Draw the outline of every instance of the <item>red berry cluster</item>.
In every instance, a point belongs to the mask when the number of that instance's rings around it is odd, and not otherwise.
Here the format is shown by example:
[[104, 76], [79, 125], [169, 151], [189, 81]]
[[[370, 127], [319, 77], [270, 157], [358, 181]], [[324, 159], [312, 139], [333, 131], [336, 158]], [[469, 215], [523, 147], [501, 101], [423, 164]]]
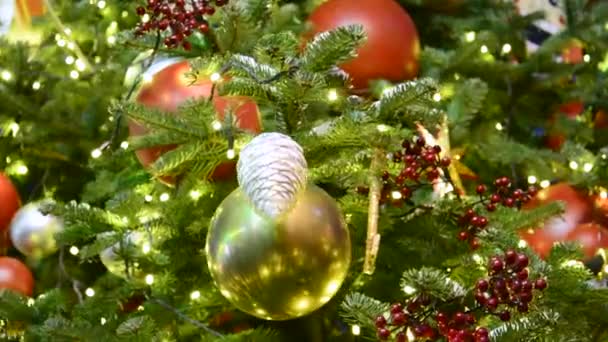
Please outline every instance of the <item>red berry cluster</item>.
[[[499, 204], [510, 208], [515, 207], [519, 208], [522, 204], [532, 200], [530, 199], [538, 193], [536, 187], [530, 187], [525, 191], [521, 189], [512, 189], [512, 183], [510, 179], [506, 177], [500, 177], [494, 181], [494, 190], [490, 195], [487, 186], [482, 184], [477, 186], [476, 191], [480, 199], [473, 207], [482, 205], [486, 212], [494, 212]], [[471, 207], [458, 217], [458, 224], [462, 229], [458, 235], [458, 239], [462, 241], [468, 241], [472, 249], [477, 249], [480, 244], [476, 236], [481, 231], [488, 226], [488, 219], [473, 208]]]
[[188, 1], [184, 0], [147, 0], [147, 7], [140, 6], [136, 10], [138, 15], [141, 16], [148, 14], [150, 18], [147, 22], [139, 24], [135, 31], [138, 36], [155, 29], [160, 32], [170, 29], [171, 34], [164, 39], [164, 44], [169, 48], [175, 48], [180, 44], [186, 50], [191, 50], [191, 43], [184, 39], [189, 37], [196, 29], [203, 33], [207, 33], [209, 29], [209, 25], [205, 17], [215, 13], [215, 6], [221, 7], [228, 3], [228, 0], [192, 0]]
[[475, 299], [482, 307], [498, 316], [502, 321], [509, 321], [511, 317], [511, 310], [516, 308], [519, 312], [524, 313], [528, 312], [529, 304], [533, 299], [533, 289], [542, 291], [547, 287], [547, 283], [545, 279], [539, 278], [534, 281], [530, 280], [527, 267], [529, 262], [528, 258], [525, 254], [517, 252], [513, 250], [508, 250], [502, 257], [498, 256], [491, 258], [489, 266], [490, 279], [482, 279], [477, 282], [476, 287]]
[[475, 326], [476, 320], [475, 316], [471, 313], [457, 312], [450, 316], [444, 312], [439, 312], [433, 317], [434, 308], [430, 306], [432, 300], [427, 296], [422, 295], [408, 302], [406, 309], [400, 303], [392, 304], [390, 311], [390, 315], [388, 319], [383, 315], [376, 317], [375, 322], [378, 338], [383, 341], [388, 340], [393, 334], [395, 342], [403, 342], [407, 341], [406, 331], [409, 328], [417, 340], [426, 341], [433, 341], [437, 340], [442, 336], [446, 338], [450, 342], [484, 342], [489, 341], [488, 336], [488, 329]]
[[[450, 158], [446, 157], [440, 158], [441, 147], [437, 145], [433, 146], [427, 145], [425, 139], [419, 136], [412, 141], [404, 140], [402, 144], [403, 149], [392, 154], [394, 163], [403, 163], [403, 167], [399, 174], [395, 176], [390, 174], [388, 171], [384, 171], [382, 176], [383, 186], [380, 203], [383, 204], [392, 201], [395, 206], [400, 206], [411, 197], [414, 190], [423, 185], [429, 185], [421, 181], [422, 177], [431, 182], [436, 180], [441, 176], [440, 168], [449, 166], [451, 162]], [[357, 191], [362, 194], [367, 194], [369, 189], [360, 186]], [[397, 190], [401, 195], [399, 198], [393, 198], [392, 193]]]

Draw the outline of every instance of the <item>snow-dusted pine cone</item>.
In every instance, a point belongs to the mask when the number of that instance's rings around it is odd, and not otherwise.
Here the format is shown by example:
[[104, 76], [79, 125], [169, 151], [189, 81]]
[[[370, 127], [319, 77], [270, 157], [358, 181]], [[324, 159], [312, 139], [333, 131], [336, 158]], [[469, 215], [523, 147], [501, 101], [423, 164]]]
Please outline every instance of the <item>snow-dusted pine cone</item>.
[[264, 133], [257, 136], [248, 144], [241, 151], [237, 167], [238, 182], [242, 190], [249, 198], [257, 209], [275, 219], [291, 207], [299, 191], [307, 185], [307, 164], [301, 146], [288, 136], [280, 133]]

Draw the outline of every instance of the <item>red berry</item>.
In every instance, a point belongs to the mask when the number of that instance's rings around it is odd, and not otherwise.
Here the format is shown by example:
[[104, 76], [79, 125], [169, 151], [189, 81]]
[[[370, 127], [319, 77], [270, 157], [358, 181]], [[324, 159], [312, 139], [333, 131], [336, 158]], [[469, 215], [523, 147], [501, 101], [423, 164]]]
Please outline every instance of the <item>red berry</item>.
[[487, 191], [487, 187], [485, 185], [481, 184], [477, 186], [476, 191], [477, 193], [481, 195], [485, 193]]
[[494, 203], [490, 203], [486, 205], [486, 208], [488, 212], [494, 212], [497, 208], [495, 204]]
[[385, 340], [389, 338], [391, 333], [390, 330], [389, 330], [385, 328], [379, 328], [377, 332], [378, 337], [382, 340]]
[[385, 317], [381, 315], [382, 316], [378, 316], [375, 320], [375, 326], [378, 328], [382, 328], [386, 326], [387, 322]]
[[522, 302], [527, 303], [531, 302], [533, 298], [533, 296], [531, 292], [529, 292], [525, 291], [527, 292], [522, 292], [519, 294], [519, 298]]
[[462, 231], [458, 233], [458, 238], [460, 241], [464, 241], [468, 240], [469, 236], [468, 232], [464, 231]]
[[411, 144], [409, 140], [403, 140], [402, 145], [403, 148], [405, 149], [409, 149], [411, 146]]
[[534, 286], [537, 290], [542, 290], [546, 289], [547, 285], [547, 283], [545, 279], [544, 278], [540, 278], [536, 280]]
[[401, 185], [406, 181], [405, 176], [400, 174], [400, 175], [395, 178], [395, 182], [397, 185]]
[[528, 257], [524, 254], [518, 254], [517, 256], [516, 263], [516, 268], [517, 266], [518, 270], [521, 270], [527, 267], [529, 263], [529, 261]]
[[406, 199], [410, 198], [412, 194], [412, 193], [411, 189], [407, 187], [402, 187], [400, 191], [403, 198]]
[[477, 225], [480, 228], [485, 228], [488, 224], [488, 219], [486, 217], [482, 216], [480, 216], [479, 221]]
[[502, 260], [498, 258], [492, 258], [490, 266], [491, 270], [497, 273], [503, 270], [504, 266], [504, 264]]
[[504, 279], [500, 278], [496, 279], [495, 278], [494, 284], [494, 288], [499, 291], [502, 291], [506, 289], [506, 283]]
[[441, 160], [441, 165], [445, 167], [448, 167], [451, 163], [451, 159], [448, 157], [443, 157]]
[[524, 302], [520, 302], [519, 304], [518, 302], [517, 308], [520, 313], [524, 313], [528, 312], [529, 306], [528, 308], [528, 304]]
[[198, 29], [203, 33], [207, 33], [209, 31], [209, 27], [207, 23], [203, 23], [199, 25]]
[[427, 179], [430, 181], [432, 181], [438, 178], [439, 178], [439, 171], [437, 169], [433, 169], [429, 171], [428, 171], [427, 175]]
[[513, 193], [513, 198], [517, 199], [521, 199], [523, 195], [523, 191], [520, 189], [516, 189]]
[[466, 315], [464, 313], [460, 312], [456, 312], [454, 315], [453, 319], [456, 324], [461, 324], [465, 323], [466, 319]]
[[439, 311], [436, 316], [436, 321], [439, 323], [447, 323], [448, 319], [448, 317], [446, 313]]
[[503, 200], [503, 205], [510, 208], [514, 206], [515, 202], [514, 199], [509, 197]]
[[397, 342], [405, 342], [407, 341], [407, 337], [406, 333], [402, 331], [397, 334], [395, 340]]
[[403, 307], [401, 303], [396, 303], [392, 305], [390, 311], [392, 314], [397, 313], [403, 312]]
[[207, 7], [206, 10], [206, 14], [211, 15], [213, 15], [215, 13], [215, 9], [212, 7]]
[[418, 137], [416, 141], [416, 144], [420, 147], [424, 147], [426, 144], [426, 142], [424, 138], [422, 137]]
[[467, 209], [465, 212], [464, 217], [469, 218], [469, 219], [475, 216], [475, 211], [472, 209]]
[[432, 153], [426, 153], [423, 157], [424, 160], [428, 163], [434, 163], [436, 160], [436, 155]]
[[484, 305], [486, 302], [486, 298], [484, 294], [485, 293], [480, 292], [476, 292], [475, 296], [475, 300], [481, 305]]
[[470, 224], [474, 226], [478, 226], [479, 224], [480, 216], [474, 215], [476, 216], [471, 217], [470, 220]]
[[490, 197], [491, 204], [492, 203], [496, 203], [500, 202], [501, 198], [500, 195], [496, 194], [492, 194]]
[[531, 291], [533, 287], [533, 283], [526, 279], [521, 281], [522, 291]]
[[407, 311], [410, 313], [416, 312], [420, 307], [420, 303], [418, 301], [414, 300], [414, 301], [409, 302], [407, 306]]
[[439, 145], [435, 145], [434, 147], [433, 145], [433, 152], [436, 152], [434, 153], [439, 154], [442, 150], [442, 149]]
[[479, 239], [475, 238], [470, 242], [470, 248], [473, 250], [477, 250], [481, 245], [481, 243]]
[[188, 41], [184, 41], [182, 44], [182, 45], [184, 49], [184, 50], [189, 51], [190, 51], [192, 47], [190, 42]]
[[527, 191], [529, 195], [534, 196], [538, 193], [538, 189], [536, 187], [532, 186], [530, 186]]
[[398, 326], [404, 325], [407, 321], [407, 317], [405, 313], [403, 312], [397, 312], [392, 315], [392, 324]]
[[477, 290], [484, 292], [488, 290], [489, 286], [489, 285], [488, 281], [484, 279], [479, 279], [476, 285]]
[[390, 175], [388, 171], [384, 171], [382, 175], [382, 179], [386, 181], [387, 180], [390, 178]]
[[505, 310], [499, 314], [499, 318], [503, 321], [506, 322], [510, 320], [511, 319], [511, 315], [510, 312]]
[[140, 6], [141, 7], [137, 7], [136, 11], [139, 16], [141, 16], [145, 15], [146, 12], [145, 8]]
[[481, 327], [480, 327], [476, 329], [475, 334], [478, 337], [487, 337], [489, 336], [489, 332], [487, 328]]
[[472, 314], [465, 314], [466, 322], [469, 324], [474, 324], [476, 321], [475, 316]]
[[487, 308], [492, 311], [496, 309], [498, 305], [498, 299], [495, 297], [491, 297], [487, 299], [486, 304]]
[[505, 253], [505, 260], [508, 265], [515, 263], [517, 259], [517, 252], [513, 250], [507, 250]]
[[529, 275], [528, 270], [526, 269], [524, 269], [517, 273], [517, 278], [521, 280], [527, 280]]
[[417, 158], [413, 155], [406, 155], [404, 161], [408, 164], [414, 162], [416, 159]]
[[521, 281], [516, 279], [511, 282], [510, 288], [513, 292], [517, 292], [516, 293], [521, 291], [522, 287]]

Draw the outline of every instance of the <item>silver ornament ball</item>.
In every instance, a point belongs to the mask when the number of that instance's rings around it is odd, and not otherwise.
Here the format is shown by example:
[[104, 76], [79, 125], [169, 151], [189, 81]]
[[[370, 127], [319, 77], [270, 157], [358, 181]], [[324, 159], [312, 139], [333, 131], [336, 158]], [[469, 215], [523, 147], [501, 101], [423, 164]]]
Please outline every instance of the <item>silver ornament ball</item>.
[[63, 224], [60, 219], [52, 215], [46, 215], [41, 212], [39, 203], [32, 203], [23, 207], [15, 214], [10, 225], [10, 236], [13, 246], [23, 254], [30, 257], [37, 258], [43, 258], [57, 251], [57, 247], [55, 238], [55, 234], [63, 230]]
[[212, 219], [207, 237], [206, 250], [209, 270], [222, 294], [239, 309], [257, 317], [270, 320], [288, 320], [309, 314], [327, 303], [340, 288], [347, 274], [351, 259], [351, 245], [349, 232], [335, 200], [317, 186], [308, 186], [300, 191], [287, 211], [275, 219], [265, 214], [254, 206], [242, 190], [238, 188], [221, 203]]
[[[122, 243], [120, 241], [102, 251], [100, 255], [101, 262], [107, 269], [111, 273], [115, 275], [126, 279], [129, 278], [138, 281], [143, 281], [145, 278], [145, 273], [139, 266], [137, 259], [143, 257], [146, 242], [145, 235], [139, 232], [129, 232], [124, 236]], [[102, 239], [117, 233], [110, 232], [98, 235], [98, 239]], [[127, 267], [125, 261], [126, 256], [129, 260], [129, 274], [127, 277]]]

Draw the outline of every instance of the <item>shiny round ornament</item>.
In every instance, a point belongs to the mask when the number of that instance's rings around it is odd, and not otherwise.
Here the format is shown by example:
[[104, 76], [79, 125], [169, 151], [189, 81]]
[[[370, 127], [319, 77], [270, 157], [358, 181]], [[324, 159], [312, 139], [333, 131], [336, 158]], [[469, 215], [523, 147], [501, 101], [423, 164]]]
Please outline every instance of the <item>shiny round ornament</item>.
[[[143, 281], [146, 275], [140, 267], [136, 259], [143, 257], [146, 240], [143, 233], [135, 232], [129, 232], [124, 238], [122, 242], [118, 242], [102, 251], [100, 254], [100, 258], [103, 265], [107, 268], [108, 272], [120, 277], [127, 279], [127, 278], [139, 281]], [[127, 276], [127, 268], [125, 262], [125, 258], [129, 258], [129, 276]], [[105, 233], [98, 236], [101, 238], [107, 237], [116, 233]]]
[[54, 253], [57, 249], [55, 238], [55, 234], [63, 230], [63, 224], [60, 219], [52, 215], [45, 215], [39, 209], [39, 204], [28, 204], [19, 210], [13, 219], [10, 226], [10, 236], [13, 246], [23, 254], [30, 257], [37, 258], [42, 258]]
[[11, 221], [13, 217], [18, 210], [20, 206], [20, 198], [17, 190], [7, 175], [0, 173], [0, 231], [8, 228]]
[[327, 303], [336, 293], [346, 277], [351, 258], [351, 245], [349, 233], [335, 200], [321, 189], [311, 185], [297, 194], [292, 207], [274, 220], [257, 209], [239, 187], [228, 196], [217, 209], [211, 223], [207, 238], [206, 249], [209, 270], [222, 294], [239, 309], [257, 317], [270, 320], [288, 320], [309, 314]]
[[28, 267], [19, 260], [11, 257], [0, 257], [0, 289], [8, 289], [22, 294], [26, 296], [31, 296], [34, 288], [34, 279], [32, 274]]
[[340, 27], [357, 24], [362, 25], [368, 38], [357, 51], [358, 55], [353, 59], [340, 66], [345, 71], [350, 75], [353, 85], [356, 89], [364, 89], [369, 87], [369, 81], [377, 79], [384, 79], [397, 82], [412, 79], [417, 76], [419, 68], [420, 43], [418, 33], [414, 23], [409, 15], [397, 1], [393, 0], [328, 0], [320, 5], [313, 11], [308, 20], [312, 25], [311, 36]]

